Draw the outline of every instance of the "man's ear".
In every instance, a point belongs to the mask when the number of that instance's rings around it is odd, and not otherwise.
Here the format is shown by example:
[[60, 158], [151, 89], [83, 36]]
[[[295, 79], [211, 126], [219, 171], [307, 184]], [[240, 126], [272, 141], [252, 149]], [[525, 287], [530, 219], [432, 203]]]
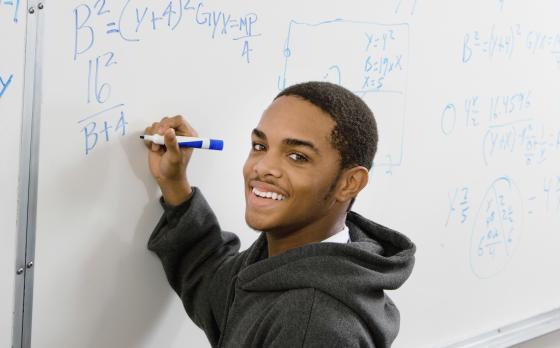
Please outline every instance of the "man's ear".
[[345, 202], [349, 201], [357, 196], [360, 191], [367, 185], [369, 178], [369, 170], [362, 166], [357, 166], [344, 170], [339, 180], [337, 191], [335, 197], [339, 202]]

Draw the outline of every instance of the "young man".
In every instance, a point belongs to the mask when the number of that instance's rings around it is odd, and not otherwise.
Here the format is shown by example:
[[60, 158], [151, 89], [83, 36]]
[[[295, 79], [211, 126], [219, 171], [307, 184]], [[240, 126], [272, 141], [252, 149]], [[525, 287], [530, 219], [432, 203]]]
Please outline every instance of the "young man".
[[246, 209], [245, 218], [248, 225], [261, 234], [250, 248], [239, 254], [239, 240], [235, 234], [223, 231], [199, 189], [191, 187], [186, 175], [186, 168], [193, 149], [179, 149], [174, 134], [197, 136], [195, 132], [182, 117], [165, 118], [145, 129], [147, 134], [162, 134], [165, 138], [165, 146], [148, 143], [150, 170], [161, 188], [164, 213], [149, 240], [147, 247], [159, 256], [170, 284], [180, 297], [190, 318], [205, 332], [212, 346], [229, 347], [390, 347], [399, 330], [399, 312], [383, 289], [397, 289], [410, 275], [414, 261], [415, 246], [406, 236], [371, 221], [349, 210], [355, 198], [366, 185], [377, 144], [377, 131], [373, 114], [362, 100], [343, 87], [325, 82], [309, 82], [292, 86], [281, 92], [264, 112], [258, 125], [252, 132], [252, 146], [244, 167]]

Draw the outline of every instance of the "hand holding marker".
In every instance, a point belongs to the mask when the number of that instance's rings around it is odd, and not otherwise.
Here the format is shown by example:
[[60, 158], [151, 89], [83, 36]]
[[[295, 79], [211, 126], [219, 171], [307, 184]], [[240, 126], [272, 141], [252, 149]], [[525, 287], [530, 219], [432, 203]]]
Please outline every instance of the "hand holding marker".
[[[223, 140], [203, 138], [196, 137], [176, 136], [177, 141], [179, 147], [184, 148], [194, 148], [214, 150], [223, 150]], [[165, 145], [164, 136], [156, 134], [154, 135], [149, 135], [141, 135], [140, 138], [146, 141], [150, 141], [156, 144]]]

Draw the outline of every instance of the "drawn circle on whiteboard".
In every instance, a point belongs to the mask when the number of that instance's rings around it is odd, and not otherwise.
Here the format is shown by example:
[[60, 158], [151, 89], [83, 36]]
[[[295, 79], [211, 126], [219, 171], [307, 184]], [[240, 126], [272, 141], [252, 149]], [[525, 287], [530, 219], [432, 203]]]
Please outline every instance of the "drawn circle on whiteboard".
[[496, 275], [506, 268], [513, 256], [515, 250], [519, 244], [524, 228], [524, 211], [521, 193], [511, 178], [506, 176], [496, 179], [488, 188], [480, 205], [472, 228], [470, 251], [470, 261], [471, 269], [478, 278], [489, 278]]
[[284, 56], [286, 57], [290, 57], [291, 55], [291, 51], [288, 47], [284, 49]]
[[442, 132], [446, 135], [448, 135], [452, 133], [455, 127], [456, 121], [456, 108], [454, 104], [450, 103], [445, 107], [441, 117], [441, 128]]

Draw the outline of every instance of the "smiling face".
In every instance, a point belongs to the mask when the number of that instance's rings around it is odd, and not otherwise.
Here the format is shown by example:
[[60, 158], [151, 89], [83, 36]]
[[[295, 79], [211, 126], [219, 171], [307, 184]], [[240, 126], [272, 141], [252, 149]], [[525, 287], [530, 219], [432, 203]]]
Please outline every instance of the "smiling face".
[[292, 96], [283, 96], [276, 99], [263, 114], [259, 123], [252, 133], [252, 147], [243, 169], [245, 184], [246, 212], [245, 216], [247, 224], [255, 230], [283, 234], [309, 227], [314, 224], [328, 224], [345, 210], [339, 206], [347, 202], [339, 202], [333, 193], [336, 189], [334, 185], [340, 176], [340, 154], [331, 143], [331, 133], [336, 123], [331, 117], [316, 106], [300, 98]]

